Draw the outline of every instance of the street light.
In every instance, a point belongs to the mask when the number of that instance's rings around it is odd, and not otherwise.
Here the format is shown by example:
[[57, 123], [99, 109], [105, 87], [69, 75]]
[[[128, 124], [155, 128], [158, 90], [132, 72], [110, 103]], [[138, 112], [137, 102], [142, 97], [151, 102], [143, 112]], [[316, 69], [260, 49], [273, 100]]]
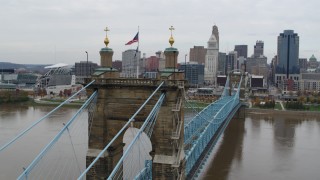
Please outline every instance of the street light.
[[[86, 50], [85, 52], [87, 56], [87, 65], [86, 68], [87, 66], [86, 70], [86, 74], [88, 77], [88, 52]], [[90, 76], [90, 73], [89, 74]]]

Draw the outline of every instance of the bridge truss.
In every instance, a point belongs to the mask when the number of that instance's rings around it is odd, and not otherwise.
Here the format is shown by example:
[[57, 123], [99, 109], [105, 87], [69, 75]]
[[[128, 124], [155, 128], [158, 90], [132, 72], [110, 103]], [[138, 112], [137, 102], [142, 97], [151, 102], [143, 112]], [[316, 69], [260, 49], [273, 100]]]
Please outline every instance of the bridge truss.
[[185, 124], [184, 131], [184, 138], [186, 166], [185, 172], [187, 177], [191, 179], [197, 175], [201, 170], [201, 166], [203, 163], [204, 156], [206, 156], [209, 151], [207, 151], [213, 147], [231, 119], [233, 115], [232, 114], [238, 110], [239, 106], [239, 96], [242, 79], [242, 75], [237, 90], [233, 94], [231, 88], [231, 94], [228, 94], [229, 88], [229, 76], [228, 76], [224, 90], [222, 96], [216, 101], [209, 105], [196, 115], [192, 120]]

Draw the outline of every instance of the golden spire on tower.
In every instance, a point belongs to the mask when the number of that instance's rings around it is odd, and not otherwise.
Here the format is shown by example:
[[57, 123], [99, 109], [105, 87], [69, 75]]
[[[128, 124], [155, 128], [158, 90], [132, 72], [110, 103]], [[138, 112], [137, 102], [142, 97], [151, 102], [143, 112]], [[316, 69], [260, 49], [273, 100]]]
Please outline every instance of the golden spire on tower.
[[172, 48], [173, 42], [174, 44], [174, 39], [172, 35], [172, 31], [175, 30], [173, 26], [172, 25], [169, 29], [171, 32], [171, 37], [169, 38], [169, 42]]
[[104, 40], [104, 42], [106, 46], [107, 47], [109, 43], [109, 40], [107, 36], [107, 31], [111, 31], [107, 28], [109, 27], [107, 27], [103, 30], [106, 31], [106, 36]]

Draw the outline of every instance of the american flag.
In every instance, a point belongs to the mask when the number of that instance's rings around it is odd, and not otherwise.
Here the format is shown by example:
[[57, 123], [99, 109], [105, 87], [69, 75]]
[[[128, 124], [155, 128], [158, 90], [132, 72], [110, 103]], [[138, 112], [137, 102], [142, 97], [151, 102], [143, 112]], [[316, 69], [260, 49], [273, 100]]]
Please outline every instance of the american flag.
[[132, 40], [125, 44], [126, 45], [131, 45], [131, 44], [139, 41], [139, 36], [138, 38], [139, 34], [139, 31]]

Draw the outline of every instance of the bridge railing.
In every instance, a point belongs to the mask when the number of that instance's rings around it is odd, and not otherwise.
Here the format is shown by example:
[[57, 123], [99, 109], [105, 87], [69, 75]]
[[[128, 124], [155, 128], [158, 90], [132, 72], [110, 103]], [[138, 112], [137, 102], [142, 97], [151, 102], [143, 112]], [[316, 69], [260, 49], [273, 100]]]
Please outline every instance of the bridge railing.
[[[189, 122], [185, 128], [185, 138], [186, 170], [186, 174], [187, 176], [194, 167], [197, 162], [210, 141], [215, 136], [219, 129], [224, 123], [228, 116], [234, 109], [239, 103], [239, 96], [240, 88], [242, 80], [242, 76], [236, 92], [233, 96], [223, 96], [217, 101], [211, 104], [198, 114], [194, 119]], [[199, 115], [206, 113], [213, 116], [212, 118], [204, 118]], [[222, 134], [218, 134], [217, 137], [218, 137]]]
[[141, 78], [137, 79], [133, 78], [108, 78], [110, 79], [103, 78], [94, 77], [90, 78], [85, 78], [85, 83], [92, 81], [93, 78], [95, 81], [94, 85], [95, 84], [108, 85], [130, 85], [149, 86], [157, 86], [164, 82], [164, 85], [162, 86], [173, 86], [184, 87], [185, 81], [186, 80], [167, 80], [151, 79]]

